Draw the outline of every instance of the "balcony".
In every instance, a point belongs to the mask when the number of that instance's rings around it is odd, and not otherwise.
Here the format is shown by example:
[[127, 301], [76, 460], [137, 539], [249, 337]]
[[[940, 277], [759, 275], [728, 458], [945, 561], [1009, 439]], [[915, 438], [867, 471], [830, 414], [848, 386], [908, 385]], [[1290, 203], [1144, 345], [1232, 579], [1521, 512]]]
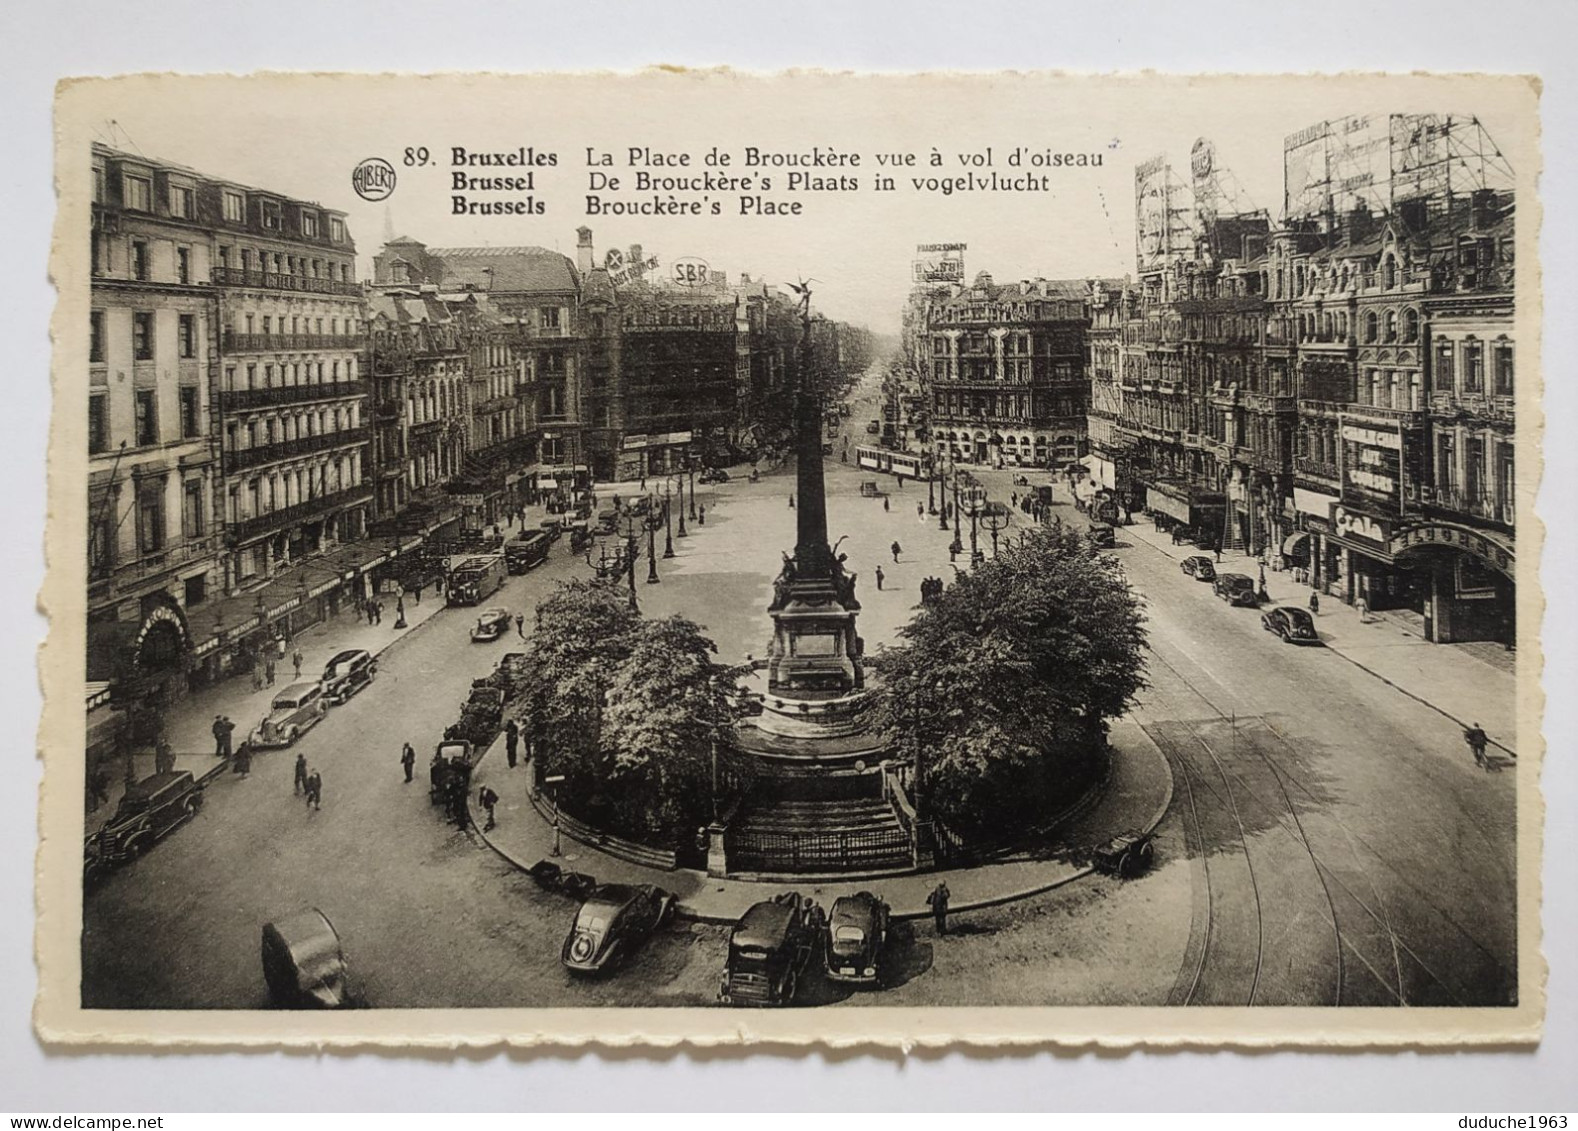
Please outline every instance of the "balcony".
[[322, 496], [265, 514], [231, 523], [227, 530], [228, 540], [233, 544], [244, 542], [255, 537], [319, 518], [341, 509], [373, 500], [373, 489], [368, 485], [364, 484], [336, 493]]
[[222, 394], [222, 412], [231, 413], [253, 409], [328, 400], [361, 399], [368, 395], [369, 385], [363, 378], [346, 381], [234, 390]]
[[1275, 395], [1249, 392], [1241, 394], [1241, 405], [1250, 411], [1261, 415], [1296, 414], [1298, 406], [1296, 398], [1291, 395]]
[[312, 277], [272, 272], [248, 271], [236, 268], [213, 267], [210, 278], [214, 285], [271, 290], [359, 297], [363, 291], [359, 284], [318, 277]]
[[169, 572], [213, 556], [218, 551], [213, 537], [203, 536], [155, 551], [141, 554], [135, 560], [124, 563], [109, 570], [95, 569], [89, 574], [89, 600], [93, 603], [129, 590], [144, 582], [160, 577]]
[[259, 352], [277, 352], [311, 350], [360, 350], [366, 347], [365, 335], [280, 334], [237, 333], [227, 330], [223, 335], [223, 353]]
[[366, 426], [360, 426], [229, 452], [225, 456], [226, 469], [229, 473], [308, 454], [368, 443], [372, 431]]
[[1377, 425], [1385, 427], [1415, 427], [1420, 423], [1422, 415], [1419, 411], [1354, 403], [1343, 407], [1344, 422], [1351, 424], [1364, 425]]

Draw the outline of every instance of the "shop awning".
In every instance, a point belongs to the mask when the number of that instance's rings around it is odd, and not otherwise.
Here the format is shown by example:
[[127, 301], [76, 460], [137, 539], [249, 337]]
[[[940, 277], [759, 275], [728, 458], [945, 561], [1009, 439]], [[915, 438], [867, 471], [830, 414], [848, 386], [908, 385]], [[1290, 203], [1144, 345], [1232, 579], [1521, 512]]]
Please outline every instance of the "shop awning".
[[1308, 552], [1307, 543], [1310, 534], [1306, 531], [1300, 531], [1288, 535], [1283, 541], [1281, 551], [1284, 556], [1295, 557], [1307, 557]]

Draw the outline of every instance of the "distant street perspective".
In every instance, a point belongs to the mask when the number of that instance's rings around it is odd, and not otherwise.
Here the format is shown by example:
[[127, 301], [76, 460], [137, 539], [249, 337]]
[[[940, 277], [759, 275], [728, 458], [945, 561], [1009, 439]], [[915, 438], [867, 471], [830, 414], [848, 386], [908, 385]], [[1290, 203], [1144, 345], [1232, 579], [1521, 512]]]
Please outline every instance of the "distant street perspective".
[[1178, 169], [1162, 156], [1135, 168], [1135, 274], [1006, 280], [965, 271], [966, 243], [919, 243], [896, 333], [827, 318], [817, 303], [842, 283], [668, 267], [650, 247], [600, 248], [582, 227], [571, 256], [537, 247], [435, 247], [391, 230], [361, 270], [343, 211], [95, 143], [88, 662], [81, 1000], [92, 1009], [1013, 1006], [1497, 1006], [1517, 1003], [1514, 448], [1510, 173], [1477, 120], [1417, 113], [1322, 124], [1288, 137], [1284, 216], [1250, 207], [1204, 138]]

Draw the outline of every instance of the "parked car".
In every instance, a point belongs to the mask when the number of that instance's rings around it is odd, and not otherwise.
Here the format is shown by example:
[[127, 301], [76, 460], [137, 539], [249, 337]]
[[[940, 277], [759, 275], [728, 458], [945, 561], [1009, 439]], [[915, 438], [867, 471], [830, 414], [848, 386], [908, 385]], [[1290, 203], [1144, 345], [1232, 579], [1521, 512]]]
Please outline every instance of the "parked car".
[[598, 887], [595, 878], [587, 874], [569, 871], [548, 860], [541, 860], [527, 869], [527, 873], [544, 890], [584, 900]]
[[1098, 871], [1127, 880], [1134, 878], [1151, 866], [1154, 856], [1153, 833], [1119, 833], [1094, 849], [1091, 855], [1092, 864]]
[[565, 517], [561, 515], [550, 515], [539, 522], [539, 530], [552, 541], [556, 541], [562, 536], [562, 529], [566, 521]]
[[745, 912], [731, 933], [725, 974], [719, 997], [726, 1004], [760, 1006], [788, 1005], [793, 1001], [800, 978], [809, 963], [817, 937], [809, 901], [795, 892], [784, 893], [768, 901], [757, 902]]
[[1277, 635], [1286, 643], [1302, 645], [1319, 645], [1323, 644], [1316, 630], [1313, 617], [1306, 609], [1294, 606], [1278, 606], [1267, 610], [1262, 614], [1261, 621], [1264, 629]]
[[1114, 548], [1116, 544], [1116, 536], [1114, 528], [1110, 525], [1099, 523], [1090, 526], [1087, 532], [1087, 538], [1094, 547], [1099, 549]]
[[882, 960], [890, 925], [890, 909], [884, 901], [866, 890], [853, 895], [841, 897], [834, 902], [830, 911], [824, 942], [825, 969], [828, 979], [855, 984], [875, 984], [880, 980]]
[[1257, 607], [1259, 603], [1254, 580], [1246, 575], [1231, 573], [1221, 573], [1216, 576], [1213, 590], [1217, 596], [1234, 606]]
[[322, 1009], [345, 1008], [352, 1004], [349, 982], [349, 964], [337, 933], [325, 915], [314, 907], [268, 924], [262, 928], [261, 955], [264, 975], [272, 1004], [278, 1009]]
[[189, 771], [170, 771], [156, 774], [128, 786], [111, 818], [86, 841], [85, 879], [92, 879], [144, 852], [157, 841], [197, 814], [203, 802], [204, 788]]
[[263, 748], [289, 747], [301, 735], [321, 721], [329, 706], [322, 683], [299, 682], [287, 686], [274, 696], [268, 713], [248, 738], [254, 747]]
[[650, 935], [661, 927], [673, 913], [677, 897], [662, 888], [648, 884], [633, 885], [609, 884], [596, 888], [578, 910], [561, 950], [561, 963], [574, 973], [591, 974], [606, 972], [628, 958]]
[[1198, 555], [1185, 558], [1179, 565], [1182, 572], [1201, 581], [1215, 581], [1216, 573], [1212, 559], [1205, 556]]
[[342, 704], [372, 681], [377, 671], [376, 659], [366, 650], [353, 649], [338, 652], [326, 666], [321, 680], [324, 700], [330, 705]]
[[597, 511], [595, 522], [595, 532], [600, 535], [611, 535], [617, 531], [619, 517], [617, 509], [610, 504], [606, 504]]
[[525, 531], [505, 544], [505, 555], [508, 574], [515, 575], [524, 574], [547, 558], [553, 539], [541, 530]]
[[721, 468], [713, 468], [709, 467], [702, 472], [698, 478], [703, 484], [719, 484], [728, 482], [730, 478], [729, 473]]
[[492, 642], [501, 638], [510, 628], [512, 621], [512, 615], [509, 610], [499, 607], [492, 607], [483, 610], [478, 617], [477, 624], [469, 631], [472, 642]]

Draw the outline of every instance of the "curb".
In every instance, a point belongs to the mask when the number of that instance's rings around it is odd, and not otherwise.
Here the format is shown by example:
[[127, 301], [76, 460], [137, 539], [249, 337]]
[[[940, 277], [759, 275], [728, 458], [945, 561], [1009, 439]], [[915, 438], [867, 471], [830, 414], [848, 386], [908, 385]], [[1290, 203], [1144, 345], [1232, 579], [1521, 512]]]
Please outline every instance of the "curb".
[[[949, 913], [954, 914], [985, 909], [1023, 900], [1059, 888], [1094, 873], [1094, 866], [1086, 865], [1057, 876], [1052, 880], [981, 899], [950, 903]], [[1133, 729], [1136, 738], [1165, 771], [1166, 786], [1162, 799], [1152, 814], [1133, 831], [1150, 834], [1162, 821], [1171, 807], [1175, 784], [1171, 766], [1160, 749], [1140, 725], [1125, 718], [1118, 725]], [[524, 873], [530, 866], [496, 844], [483, 831], [473, 812], [473, 801], [468, 790], [467, 810], [473, 830], [493, 852]], [[699, 911], [679, 900], [675, 907], [675, 916], [695, 922], [718, 925], [732, 925], [738, 918]], [[924, 919], [931, 913], [923, 910], [891, 913], [894, 920], [908, 921]], [[478, 758], [477, 765], [492, 754], [503, 738], [497, 740]], [[943, 877], [948, 875], [978, 869], [954, 869], [949, 872], [925, 873]], [[846, 882], [842, 880], [819, 880], [806, 882], [825, 883]], [[592, 852], [600, 851], [594, 846], [582, 845]], [[852, 877], [847, 882], [860, 882]], [[742, 880], [737, 883], [756, 883]]]

